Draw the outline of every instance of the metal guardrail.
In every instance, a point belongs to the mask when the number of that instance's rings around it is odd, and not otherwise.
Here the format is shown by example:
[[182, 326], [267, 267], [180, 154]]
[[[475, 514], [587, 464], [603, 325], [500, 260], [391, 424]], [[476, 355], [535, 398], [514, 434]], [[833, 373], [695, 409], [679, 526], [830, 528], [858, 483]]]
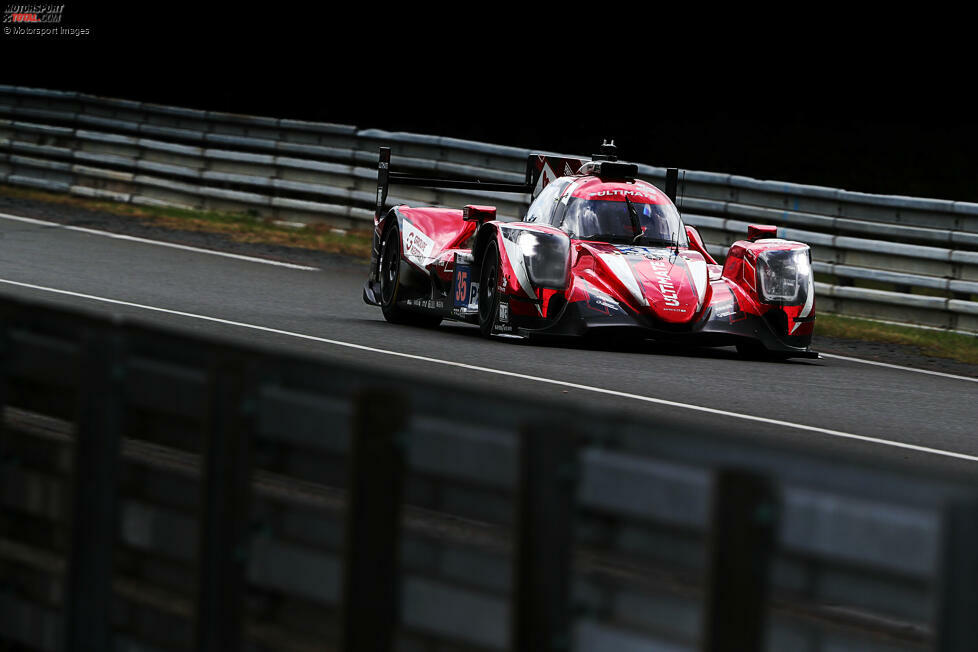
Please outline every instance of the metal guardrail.
[[978, 495], [973, 487], [875, 464], [867, 466], [717, 435], [695, 427], [655, 424], [616, 414], [375, 372], [9, 298], [0, 298], [0, 481], [0, 644], [45, 650], [312, 650], [419, 649], [554, 651], [629, 650], [975, 650], [978, 642], [973, 606], [978, 598]]
[[[366, 226], [372, 218], [377, 146], [391, 145], [400, 168], [417, 173], [472, 176], [494, 181], [521, 181], [528, 150], [440, 137], [172, 107], [74, 93], [0, 86], [0, 182], [132, 203], [243, 211], [290, 222], [329, 221], [346, 226]], [[812, 244], [821, 310], [978, 334], [978, 204], [863, 193], [690, 170], [684, 176], [682, 205], [685, 221], [699, 228], [713, 256], [724, 256], [727, 244], [742, 237], [749, 222], [777, 224], [786, 236]], [[502, 217], [521, 218], [529, 198], [510, 194], [398, 187], [391, 201], [456, 206], [476, 202], [496, 204]], [[640, 175], [654, 182], [664, 179], [665, 169], [641, 164]]]

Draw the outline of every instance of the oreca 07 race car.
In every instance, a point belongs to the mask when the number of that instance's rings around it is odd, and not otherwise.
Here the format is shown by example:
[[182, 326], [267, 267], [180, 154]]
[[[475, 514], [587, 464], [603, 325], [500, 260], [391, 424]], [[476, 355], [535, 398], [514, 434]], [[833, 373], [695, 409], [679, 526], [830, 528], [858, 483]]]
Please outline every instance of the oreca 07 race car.
[[[746, 239], [733, 243], [722, 266], [710, 256], [695, 228], [684, 224], [675, 206], [678, 171], [668, 169], [665, 192], [638, 177], [637, 165], [617, 161], [613, 145], [606, 144], [591, 161], [543, 155], [529, 155], [524, 183], [488, 183], [473, 179], [445, 179], [415, 176], [390, 170], [390, 149], [381, 147], [371, 268], [363, 293], [365, 302], [381, 307], [384, 317], [392, 323], [434, 326], [446, 319], [477, 324], [485, 336], [581, 336], [597, 333], [686, 342], [707, 346], [735, 345], [743, 355], [778, 357], [818, 357], [810, 348], [815, 315], [813, 278], [808, 245], [776, 238], [776, 227], [751, 225]], [[526, 193], [533, 197], [522, 222], [498, 220], [493, 206], [468, 205], [460, 209], [400, 205], [387, 209], [386, 201], [390, 184]]]

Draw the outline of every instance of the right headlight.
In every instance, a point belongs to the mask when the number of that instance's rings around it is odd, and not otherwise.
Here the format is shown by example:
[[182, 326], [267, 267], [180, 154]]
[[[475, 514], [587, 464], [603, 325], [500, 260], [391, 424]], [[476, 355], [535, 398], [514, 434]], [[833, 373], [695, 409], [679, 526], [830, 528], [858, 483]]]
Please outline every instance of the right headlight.
[[812, 288], [813, 282], [809, 248], [806, 246], [783, 250], [770, 250], [762, 252], [758, 255], [757, 275], [758, 279], [758, 289], [760, 296], [765, 302], [786, 305], [804, 305]]
[[537, 231], [526, 229], [520, 231], [518, 235], [518, 244], [522, 253], [530, 280], [535, 287], [541, 288], [562, 289], [566, 287], [569, 270], [569, 251], [570, 241], [566, 234]]

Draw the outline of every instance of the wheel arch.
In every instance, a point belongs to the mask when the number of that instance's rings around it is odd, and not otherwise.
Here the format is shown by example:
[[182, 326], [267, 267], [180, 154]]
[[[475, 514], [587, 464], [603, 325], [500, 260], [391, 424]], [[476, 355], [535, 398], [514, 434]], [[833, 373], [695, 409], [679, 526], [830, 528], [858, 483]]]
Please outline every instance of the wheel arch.
[[480, 227], [476, 234], [475, 241], [472, 248], [472, 270], [473, 278], [480, 278], [481, 272], [482, 261], [484, 253], [490, 242], [496, 242], [498, 248], [503, 246], [499, 240], [500, 234], [497, 225], [491, 222], [487, 222]]
[[[421, 298], [431, 296], [430, 280], [424, 272], [406, 260], [404, 255], [403, 238], [403, 226], [404, 216], [397, 207], [392, 207], [386, 215], [384, 220], [380, 238], [381, 248], [390, 231], [396, 227], [398, 232], [399, 283], [401, 287], [400, 298]], [[378, 279], [381, 273], [382, 256], [378, 259]]]

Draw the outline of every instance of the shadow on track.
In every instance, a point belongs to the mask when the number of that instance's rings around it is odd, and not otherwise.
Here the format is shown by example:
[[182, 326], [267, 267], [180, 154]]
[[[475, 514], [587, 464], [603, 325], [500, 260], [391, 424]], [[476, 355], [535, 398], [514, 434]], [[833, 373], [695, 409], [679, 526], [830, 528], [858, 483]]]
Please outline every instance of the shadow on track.
[[512, 337], [485, 339], [477, 326], [455, 322], [443, 322], [435, 328], [401, 325], [388, 325], [382, 320], [356, 318], [342, 320], [363, 325], [370, 324], [382, 325], [415, 335], [427, 333], [461, 337], [481, 342], [491, 342], [503, 345], [555, 349], [623, 353], [724, 360], [740, 360], [746, 362], [760, 362], [776, 364], [811, 364], [819, 361], [807, 359], [761, 359], [744, 357], [731, 346], [721, 347], [707, 347], [667, 341], [659, 341], [634, 337], [588, 335], [581, 337], [554, 337], [534, 336], [528, 339]]

